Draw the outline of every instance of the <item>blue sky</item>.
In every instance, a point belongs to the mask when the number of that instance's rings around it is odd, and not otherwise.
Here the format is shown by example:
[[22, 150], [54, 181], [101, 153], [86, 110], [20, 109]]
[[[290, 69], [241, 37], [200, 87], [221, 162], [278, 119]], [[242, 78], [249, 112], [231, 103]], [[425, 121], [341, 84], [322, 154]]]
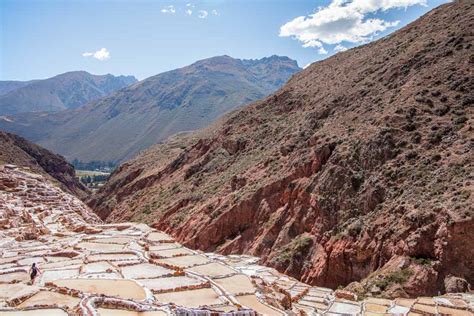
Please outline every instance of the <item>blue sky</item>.
[[301, 67], [311, 62], [329, 57], [337, 51], [356, 46], [381, 37], [403, 26], [447, 0], [249, 0], [209, 0], [205, 1], [155, 0], [105, 0], [101, 1], [81, 0], [0, 0], [0, 80], [25, 80], [50, 77], [63, 72], [75, 70], [85, 70], [95, 74], [130, 74], [142, 79], [169, 70], [181, 67], [200, 59], [225, 54], [238, 58], [254, 59], [277, 54], [296, 59]]

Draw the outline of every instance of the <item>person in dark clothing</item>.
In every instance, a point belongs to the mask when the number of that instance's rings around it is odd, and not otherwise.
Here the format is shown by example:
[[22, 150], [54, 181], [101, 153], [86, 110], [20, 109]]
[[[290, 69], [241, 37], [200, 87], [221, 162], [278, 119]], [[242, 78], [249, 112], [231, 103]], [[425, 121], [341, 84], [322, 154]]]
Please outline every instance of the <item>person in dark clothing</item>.
[[39, 275], [37, 274], [41, 274], [41, 272], [37, 266], [36, 267], [36, 263], [33, 263], [30, 269], [31, 284], [34, 284], [35, 278]]

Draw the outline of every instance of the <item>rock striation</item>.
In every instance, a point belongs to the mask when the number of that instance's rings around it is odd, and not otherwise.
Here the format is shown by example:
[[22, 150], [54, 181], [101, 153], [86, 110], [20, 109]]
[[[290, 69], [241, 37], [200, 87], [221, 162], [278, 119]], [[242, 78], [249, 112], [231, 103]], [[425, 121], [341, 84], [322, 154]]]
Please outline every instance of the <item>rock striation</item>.
[[392, 297], [412, 297], [467, 289], [474, 284], [474, 258], [473, 135], [474, 65], [472, 24], [474, 20], [474, 3], [470, 1], [455, 1], [437, 8], [406, 27], [378, 41], [346, 51], [312, 65], [296, 75], [279, 91], [230, 115], [210, 128], [190, 136], [183, 136], [154, 147], [118, 168], [108, 183], [89, 203], [101, 218], [108, 222], [141, 221], [166, 232], [190, 248], [227, 254], [247, 254], [260, 257], [262, 262], [309, 284], [335, 288], [342, 285], [359, 294]]

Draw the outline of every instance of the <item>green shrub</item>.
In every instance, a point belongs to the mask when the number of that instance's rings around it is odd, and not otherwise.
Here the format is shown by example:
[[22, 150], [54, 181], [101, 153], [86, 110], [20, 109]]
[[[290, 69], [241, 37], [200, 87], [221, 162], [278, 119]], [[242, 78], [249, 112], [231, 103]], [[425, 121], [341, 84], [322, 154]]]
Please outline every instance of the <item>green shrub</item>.
[[390, 285], [395, 284], [401, 284], [405, 283], [412, 274], [413, 273], [410, 269], [406, 268], [403, 269], [394, 271], [393, 271], [388, 274], [383, 276], [382, 278], [375, 281], [375, 285], [381, 289], [382, 291], [389, 287]]
[[432, 262], [432, 260], [427, 258], [421, 258], [415, 257], [411, 257], [412, 260], [417, 264], [422, 265], [431, 266]]
[[294, 240], [282, 247], [282, 248], [277, 254], [274, 260], [278, 264], [289, 264], [294, 257], [301, 257], [308, 253], [308, 248], [314, 243], [311, 237], [299, 235]]

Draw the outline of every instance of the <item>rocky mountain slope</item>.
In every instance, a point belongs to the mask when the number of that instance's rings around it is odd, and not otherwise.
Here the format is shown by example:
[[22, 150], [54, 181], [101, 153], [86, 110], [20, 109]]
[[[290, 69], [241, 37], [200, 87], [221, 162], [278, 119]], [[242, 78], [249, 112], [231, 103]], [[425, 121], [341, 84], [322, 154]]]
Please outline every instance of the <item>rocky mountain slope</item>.
[[168, 232], [189, 247], [226, 254], [245, 253], [259, 256], [263, 262], [308, 283], [331, 287], [346, 286], [356, 292], [390, 296], [410, 296], [465, 289], [474, 282], [473, 136], [474, 70], [473, 37], [474, 5], [471, 1], [457, 1], [439, 7], [408, 26], [381, 40], [344, 52], [312, 65], [294, 77], [279, 91], [230, 115], [210, 129], [156, 146], [117, 169], [106, 186], [89, 203], [103, 219], [111, 222], [132, 220], [143, 221]]
[[240, 106], [266, 96], [277, 89], [300, 69], [295, 61], [285, 57], [274, 56], [257, 60], [239, 60], [224, 55], [199, 61], [189, 66], [151, 77], [80, 109], [51, 114], [25, 114], [0, 120], [0, 128], [14, 132], [63, 155], [70, 160], [77, 159], [85, 162], [94, 160], [119, 162], [132, 157], [140, 151], [178, 132], [198, 129], [206, 126], [218, 117]]
[[[103, 224], [91, 210], [74, 196], [64, 192], [45, 178], [12, 165], [0, 165], [0, 315], [16, 315], [81, 316], [100, 315], [104, 316], [119, 315], [150, 316], [183, 315], [283, 316], [294, 315], [368, 315], [386, 313], [397, 315], [471, 315], [474, 310], [474, 294], [459, 293], [440, 296], [390, 300], [370, 297], [358, 300], [354, 293], [310, 286], [257, 263], [258, 258], [244, 255], [225, 256], [188, 249], [166, 234], [139, 223]], [[34, 262], [42, 272], [31, 282], [28, 272]]]
[[73, 166], [68, 163], [62, 156], [53, 153], [41, 147], [36, 145], [17, 135], [0, 131], [0, 164], [13, 164], [23, 168], [27, 167], [33, 172], [41, 174], [58, 185], [64, 190], [77, 196], [84, 199], [88, 195], [87, 190], [75, 177], [75, 172]]
[[0, 81], [0, 96], [1, 96], [9, 92], [23, 87], [34, 82], [35, 81]]
[[68, 109], [75, 109], [85, 104], [90, 101], [96, 100], [137, 81], [133, 76], [93, 75], [84, 71], [74, 71], [61, 74], [51, 78], [26, 82], [16, 82], [12, 81], [0, 82], [0, 115], [8, 115], [25, 112], [58, 111]]

